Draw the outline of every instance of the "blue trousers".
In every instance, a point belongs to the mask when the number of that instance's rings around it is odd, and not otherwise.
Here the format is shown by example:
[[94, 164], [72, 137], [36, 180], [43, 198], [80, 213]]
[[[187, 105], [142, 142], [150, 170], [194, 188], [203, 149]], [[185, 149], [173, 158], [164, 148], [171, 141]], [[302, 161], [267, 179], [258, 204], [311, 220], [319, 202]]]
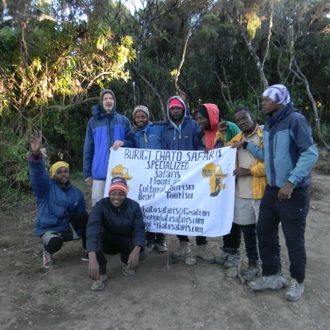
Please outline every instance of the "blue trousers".
[[290, 263], [290, 271], [291, 277], [301, 283], [304, 281], [305, 275], [306, 262], [305, 239], [304, 239], [306, 223], [306, 219], [309, 207], [309, 198], [308, 187], [294, 189], [289, 200], [279, 201], [278, 196], [279, 188], [267, 186], [260, 207], [259, 219], [257, 223], [257, 231], [259, 246], [259, 251], [262, 264], [263, 276], [275, 275], [280, 269], [280, 260], [278, 250], [278, 238], [279, 222], [281, 224], [287, 247]]

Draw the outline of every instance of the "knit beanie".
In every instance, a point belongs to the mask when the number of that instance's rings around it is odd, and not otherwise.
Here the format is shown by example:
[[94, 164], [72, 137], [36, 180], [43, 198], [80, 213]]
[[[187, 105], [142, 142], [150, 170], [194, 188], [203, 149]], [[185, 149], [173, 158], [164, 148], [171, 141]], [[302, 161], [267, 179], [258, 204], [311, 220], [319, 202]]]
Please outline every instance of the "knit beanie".
[[172, 98], [169, 102], [169, 109], [175, 108], [179, 108], [184, 109], [184, 105], [176, 98]]
[[209, 116], [206, 108], [204, 105], [200, 105], [196, 110], [196, 113], [199, 113], [208, 120], [209, 120]]
[[140, 106], [135, 107], [133, 111], [133, 120], [135, 120], [135, 115], [138, 111], [142, 111], [146, 114], [148, 119], [149, 119], [149, 110], [146, 106], [142, 105], [138, 105]]
[[281, 84], [277, 84], [271, 86], [267, 89], [264, 91], [262, 95], [269, 98], [278, 104], [286, 105], [287, 104], [290, 102], [290, 94], [286, 86], [285, 86]]
[[111, 182], [109, 190], [109, 195], [114, 190], [118, 190], [122, 191], [125, 195], [126, 197], [128, 193], [127, 181], [122, 177], [118, 176], [112, 179]]
[[68, 169], [69, 169], [69, 164], [63, 161], [60, 161], [55, 163], [50, 167], [49, 172], [49, 177], [52, 178], [53, 178], [56, 172], [60, 167], [64, 167]]

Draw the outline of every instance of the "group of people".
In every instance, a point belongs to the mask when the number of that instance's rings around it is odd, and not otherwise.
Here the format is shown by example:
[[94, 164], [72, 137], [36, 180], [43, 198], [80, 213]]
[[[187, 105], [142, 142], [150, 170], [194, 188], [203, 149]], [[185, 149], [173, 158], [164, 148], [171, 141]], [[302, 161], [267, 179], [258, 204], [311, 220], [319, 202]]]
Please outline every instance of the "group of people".
[[[69, 180], [69, 165], [62, 161], [53, 164], [47, 174], [44, 158], [40, 151], [42, 139], [41, 132], [36, 130], [30, 137], [32, 153], [29, 159], [31, 183], [37, 199], [38, 211], [34, 235], [41, 237], [43, 244], [43, 265], [47, 268], [53, 265], [52, 254], [60, 249], [64, 241], [82, 238], [82, 260], [89, 261], [89, 276], [93, 279], [92, 290], [103, 290], [107, 278], [106, 271], [107, 261], [104, 254], [120, 254], [124, 275], [132, 277], [139, 262], [155, 247], [161, 252], [167, 251], [164, 234], [145, 232], [143, 217], [139, 203], [127, 197], [128, 189], [125, 179], [121, 177], [112, 178], [107, 197], [103, 198], [104, 194], [109, 156], [111, 147], [115, 150], [120, 147], [177, 150], [209, 150], [226, 146], [237, 148], [237, 165], [233, 174], [236, 179], [234, 217], [231, 232], [223, 237], [222, 255], [214, 256], [208, 248], [206, 237], [196, 235], [197, 254], [207, 263], [218, 263], [228, 268], [237, 267], [241, 261], [240, 248], [242, 231], [248, 260], [248, 269], [241, 274], [253, 290], [280, 289], [289, 285], [281, 271], [279, 233], [279, 224], [281, 223], [289, 255], [291, 283], [285, 297], [291, 301], [298, 301], [304, 291], [306, 260], [304, 236], [309, 203], [308, 187], [311, 181], [310, 171], [318, 156], [309, 124], [303, 115], [293, 107], [288, 89], [282, 84], [267, 87], [262, 96], [262, 111], [269, 116], [264, 126], [260, 126], [253, 119], [251, 111], [245, 107], [237, 109], [233, 116], [233, 122], [221, 120], [218, 107], [211, 103], [200, 104], [195, 111], [195, 119], [191, 116], [183, 95], [170, 97], [167, 103], [167, 122], [151, 123], [149, 109], [142, 104], [133, 109], [133, 121], [136, 129], [133, 133], [129, 119], [116, 111], [116, 98], [112, 90], [104, 90], [100, 95], [100, 102], [92, 108], [93, 116], [88, 123], [85, 142], [83, 167], [86, 184], [92, 187], [92, 210], [88, 216], [83, 195], [80, 190], [72, 186]], [[184, 259], [190, 252], [188, 236], [178, 235], [179, 248], [171, 254], [174, 259]], [[259, 256], [262, 263], [262, 277], [258, 278], [259, 272]]]

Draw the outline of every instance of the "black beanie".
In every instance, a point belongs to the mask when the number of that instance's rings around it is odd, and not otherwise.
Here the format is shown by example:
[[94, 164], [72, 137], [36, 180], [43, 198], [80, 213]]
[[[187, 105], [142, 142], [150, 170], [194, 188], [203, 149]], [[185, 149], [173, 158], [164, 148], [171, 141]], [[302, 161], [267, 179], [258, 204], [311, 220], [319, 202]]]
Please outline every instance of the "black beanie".
[[199, 113], [208, 120], [209, 120], [209, 116], [206, 108], [204, 105], [199, 105], [197, 109], [196, 108], [196, 113]]

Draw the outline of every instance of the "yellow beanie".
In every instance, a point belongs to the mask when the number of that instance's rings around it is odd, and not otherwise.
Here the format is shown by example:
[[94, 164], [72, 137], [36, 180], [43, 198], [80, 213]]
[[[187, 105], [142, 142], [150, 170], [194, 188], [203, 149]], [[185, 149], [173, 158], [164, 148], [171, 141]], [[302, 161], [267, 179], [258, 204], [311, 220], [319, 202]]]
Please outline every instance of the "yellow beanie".
[[50, 167], [49, 172], [49, 177], [52, 178], [53, 178], [56, 172], [60, 167], [64, 167], [68, 169], [69, 169], [69, 164], [63, 161], [60, 161], [55, 163]]

